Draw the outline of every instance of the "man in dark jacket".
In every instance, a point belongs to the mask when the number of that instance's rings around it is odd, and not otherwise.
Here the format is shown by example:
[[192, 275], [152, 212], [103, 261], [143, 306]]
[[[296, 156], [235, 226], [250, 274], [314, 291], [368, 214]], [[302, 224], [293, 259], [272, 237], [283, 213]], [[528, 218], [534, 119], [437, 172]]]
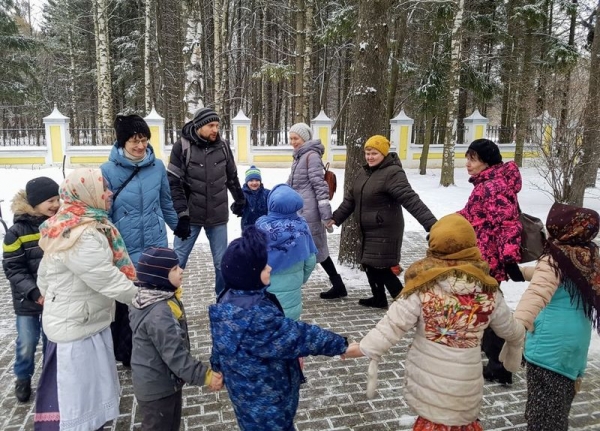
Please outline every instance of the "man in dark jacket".
[[203, 226], [209, 241], [214, 263], [216, 283], [215, 288], [217, 295], [224, 289], [221, 273], [221, 259], [227, 247], [227, 224], [229, 215], [227, 190], [231, 192], [234, 202], [231, 208], [234, 214], [241, 216], [245, 205], [245, 198], [238, 178], [236, 165], [228, 143], [219, 134], [219, 118], [216, 112], [209, 108], [201, 108], [195, 113], [194, 118], [182, 127], [181, 138], [173, 146], [167, 171], [174, 207], [180, 219], [175, 234], [174, 248], [179, 258], [180, 265], [183, 269]]

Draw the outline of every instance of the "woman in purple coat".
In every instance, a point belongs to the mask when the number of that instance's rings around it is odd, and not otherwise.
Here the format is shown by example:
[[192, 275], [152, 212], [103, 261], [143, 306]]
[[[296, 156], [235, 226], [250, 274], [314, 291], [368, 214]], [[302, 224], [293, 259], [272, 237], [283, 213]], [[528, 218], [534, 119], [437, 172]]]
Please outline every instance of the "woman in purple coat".
[[[476, 233], [478, 245], [483, 258], [490, 265], [490, 274], [500, 283], [508, 279], [507, 273], [515, 280], [523, 279], [516, 263], [521, 261], [520, 249], [522, 228], [519, 218], [519, 207], [517, 195], [523, 185], [518, 167], [513, 161], [504, 163], [498, 147], [495, 143], [487, 139], [478, 139], [471, 143], [466, 153], [467, 162], [466, 167], [474, 188], [465, 207], [459, 212], [471, 223]], [[512, 374], [504, 368], [498, 357], [504, 341], [493, 333], [492, 329], [487, 329], [481, 346], [489, 359], [488, 365], [484, 368], [484, 377], [488, 380], [508, 384], [512, 384]]]

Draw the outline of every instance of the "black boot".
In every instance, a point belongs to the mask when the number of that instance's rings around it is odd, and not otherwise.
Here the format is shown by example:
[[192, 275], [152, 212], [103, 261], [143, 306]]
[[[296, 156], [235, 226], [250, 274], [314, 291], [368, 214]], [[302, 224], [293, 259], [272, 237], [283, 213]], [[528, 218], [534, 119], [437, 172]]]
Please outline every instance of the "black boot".
[[382, 308], [384, 309], [388, 307], [388, 303], [386, 298], [385, 289], [383, 285], [379, 286], [375, 285], [371, 285], [371, 289], [374, 297], [368, 298], [363, 298], [358, 301], [359, 305], [376, 308]]
[[15, 386], [15, 395], [18, 400], [19, 401], [24, 403], [29, 401], [31, 394], [31, 379], [22, 379], [24, 380], [17, 379]]
[[498, 362], [498, 363], [490, 360], [487, 365], [483, 369], [483, 375], [484, 379], [490, 382], [497, 382], [503, 385], [511, 385], [513, 382], [512, 373], [505, 369], [502, 363]]
[[325, 292], [320, 292], [320, 297], [323, 299], [333, 299], [345, 297], [347, 296], [347, 291], [345, 286], [340, 275], [336, 274], [330, 278], [332, 284], [332, 288]]

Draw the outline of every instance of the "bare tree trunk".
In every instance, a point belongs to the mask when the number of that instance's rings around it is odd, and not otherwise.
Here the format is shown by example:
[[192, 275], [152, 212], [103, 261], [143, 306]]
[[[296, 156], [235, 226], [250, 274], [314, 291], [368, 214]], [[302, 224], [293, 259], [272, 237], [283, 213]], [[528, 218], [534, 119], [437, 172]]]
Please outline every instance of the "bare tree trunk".
[[224, 9], [224, 2], [227, 0], [214, 0], [213, 5], [214, 40], [214, 44], [213, 48], [214, 52], [214, 97], [215, 111], [222, 114], [223, 104], [224, 85], [223, 78], [223, 66], [222, 62], [223, 52], [223, 41], [225, 38], [223, 33], [224, 29], [223, 19]]
[[113, 102], [111, 83], [111, 73], [109, 33], [108, 26], [108, 0], [95, 0], [94, 5], [94, 22], [96, 41], [96, 48], [98, 95], [98, 128], [102, 129], [98, 135], [98, 143], [105, 145], [111, 145], [112, 133], [111, 131], [113, 118], [112, 106]]
[[[67, 33], [68, 39], [69, 57], [70, 61], [69, 80], [70, 97], [71, 105], [70, 119], [75, 129], [80, 128], [77, 101], [77, 95], [76, 80], [75, 76], [76, 72], [76, 65], [73, 44], [72, 31], [70, 27]], [[74, 139], [73, 145], [79, 145], [79, 134], [76, 130], [72, 135]]]
[[598, 147], [600, 140], [600, 105], [598, 102], [600, 98], [600, 58], [600, 2], [599, 0], [596, 11], [596, 21], [594, 33], [595, 34], [590, 53], [590, 72], [588, 92], [583, 122], [584, 123], [583, 142], [581, 161], [575, 168], [572, 193], [572, 204], [583, 206], [585, 189], [591, 184], [595, 184], [600, 158], [600, 151]]
[[312, 45], [313, 17], [314, 0], [305, 0], [305, 38], [304, 43], [305, 47], [304, 51], [303, 70], [302, 103], [302, 116], [305, 122], [309, 122], [311, 115], [310, 109], [311, 105], [311, 96], [313, 87], [313, 77], [311, 60], [313, 45]]
[[[352, 74], [348, 110], [348, 132], [345, 141], [347, 152], [346, 169], [344, 189], [346, 193], [351, 188], [364, 160], [363, 145], [370, 136], [384, 133], [387, 123], [386, 119], [387, 83], [386, 74], [389, 57], [388, 40], [388, 25], [382, 18], [388, 15], [392, 0], [359, 1], [358, 18], [354, 51], [354, 69]], [[353, 215], [344, 223], [340, 243], [339, 262], [357, 265], [362, 245], [360, 229]]]
[[145, 22], [144, 45], [144, 100], [145, 112], [149, 113], [152, 107], [153, 103], [151, 71], [151, 57], [150, 53], [151, 49], [151, 36], [152, 32], [151, 25], [152, 24], [151, 17], [153, 16], [152, 11], [152, 0], [145, 0]]
[[444, 143], [440, 185], [446, 187], [454, 184], [454, 164], [455, 148], [457, 129], [459, 93], [461, 51], [462, 37], [462, 22], [464, 10], [464, 0], [458, 0], [457, 9], [454, 16], [450, 52], [451, 50], [451, 63], [448, 80], [448, 88], [450, 95], [447, 112], [446, 133]]
[[183, 2], [184, 10], [184, 14], [186, 25], [184, 59], [185, 76], [184, 93], [186, 112], [186, 117], [191, 118], [198, 107], [198, 103], [201, 97], [203, 88], [202, 81], [202, 64], [201, 39], [206, 36], [203, 34], [201, 21], [197, 16], [197, 9], [187, 6], [187, 2]]
[[525, 141], [527, 137], [529, 126], [531, 122], [530, 107], [531, 98], [530, 94], [534, 84], [533, 75], [532, 59], [533, 43], [533, 29], [528, 25], [523, 41], [523, 48], [521, 52], [521, 61], [520, 76], [518, 86], [518, 96], [516, 118], [516, 123], [515, 154], [514, 161], [520, 167], [522, 166]]
[[293, 106], [294, 108], [293, 114], [294, 122], [303, 122], [307, 120], [303, 115], [303, 99], [302, 101], [304, 81], [305, 41], [306, 36], [305, 29], [305, 0], [296, 0], [296, 17], [295, 40], [295, 63], [293, 100], [294, 100]]

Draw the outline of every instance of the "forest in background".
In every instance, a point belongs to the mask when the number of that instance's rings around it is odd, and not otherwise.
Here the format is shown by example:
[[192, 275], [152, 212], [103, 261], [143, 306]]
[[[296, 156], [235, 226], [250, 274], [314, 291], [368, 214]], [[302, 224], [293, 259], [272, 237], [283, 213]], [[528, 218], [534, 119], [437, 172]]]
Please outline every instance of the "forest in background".
[[[541, 140], [540, 157], [554, 183], [557, 200], [582, 204], [585, 187], [594, 185], [600, 156], [600, 51], [599, 0], [103, 0], [47, 0], [37, 26], [32, 26], [30, 0], [0, 0], [0, 134], [29, 135], [42, 133], [41, 120], [55, 105], [69, 118], [73, 146], [78, 144], [80, 131], [93, 130], [93, 144], [108, 144], [112, 138], [112, 124], [115, 113], [148, 113], [153, 106], [166, 119], [166, 144], [175, 140], [179, 129], [200, 105], [211, 106], [220, 113], [225, 131], [240, 108], [251, 119], [253, 144], [276, 145], [287, 140], [285, 130], [298, 121], [309, 122], [322, 108], [333, 121], [338, 144], [346, 145], [346, 189], [353, 182], [362, 161], [362, 144], [373, 134], [389, 134], [389, 120], [403, 108], [415, 121], [414, 143], [422, 145], [421, 172], [425, 173], [429, 144], [444, 144], [441, 186], [454, 184], [454, 145], [464, 142], [462, 120], [477, 109], [497, 127], [496, 142], [516, 142], [515, 161], [521, 165], [525, 142], [532, 139], [531, 120], [547, 114], [557, 120], [550, 140]], [[344, 226], [340, 258], [352, 261], [357, 245], [356, 225], [351, 222]]]

